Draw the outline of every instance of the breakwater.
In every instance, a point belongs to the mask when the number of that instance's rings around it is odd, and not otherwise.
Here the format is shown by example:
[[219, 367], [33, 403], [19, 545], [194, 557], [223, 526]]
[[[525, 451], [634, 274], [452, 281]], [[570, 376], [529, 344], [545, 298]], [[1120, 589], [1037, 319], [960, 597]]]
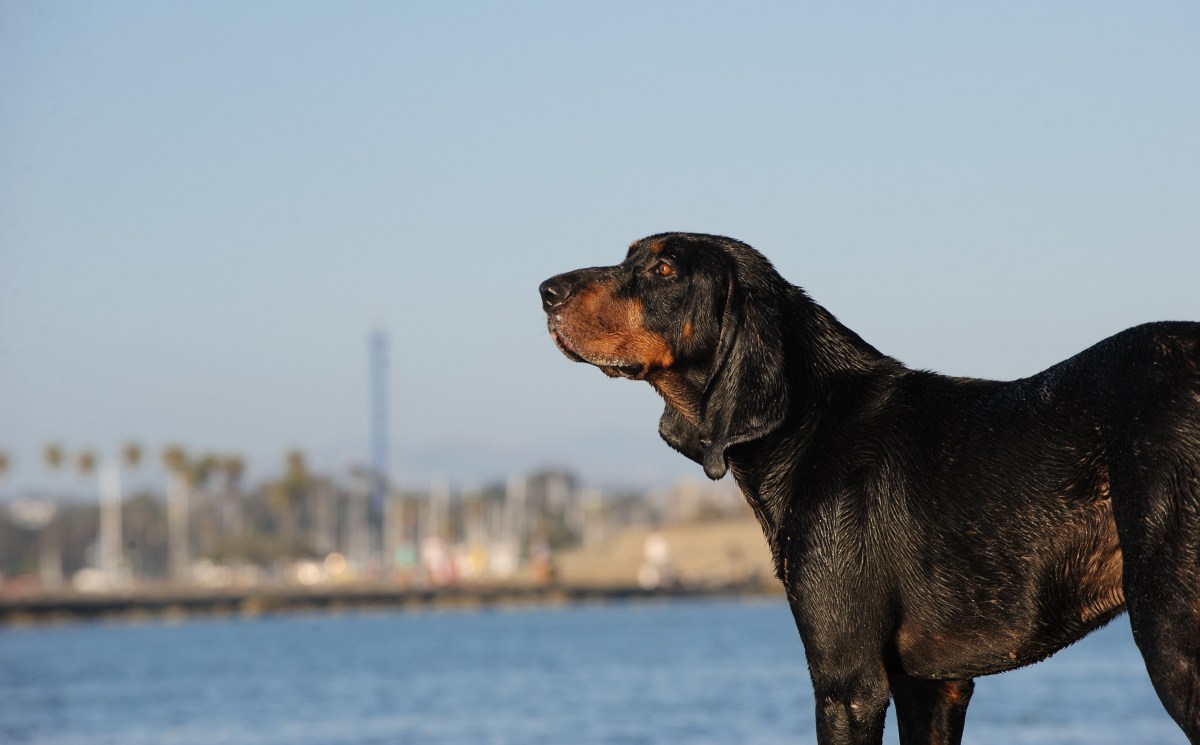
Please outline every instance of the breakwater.
[[198, 616], [229, 616], [252, 617], [267, 614], [310, 611], [340, 612], [367, 609], [433, 610], [445, 609], [498, 608], [525, 605], [549, 605], [594, 602], [615, 602], [655, 598], [743, 596], [772, 594], [776, 587], [750, 581], [735, 583], [694, 586], [670, 586], [648, 589], [633, 585], [593, 584], [567, 585], [563, 584], [463, 585], [447, 587], [406, 587], [384, 584], [363, 584], [315, 588], [289, 585], [213, 589], [161, 588], [109, 593], [87, 593], [69, 592], [0, 598], [0, 624], [28, 624], [113, 618], [170, 620]]

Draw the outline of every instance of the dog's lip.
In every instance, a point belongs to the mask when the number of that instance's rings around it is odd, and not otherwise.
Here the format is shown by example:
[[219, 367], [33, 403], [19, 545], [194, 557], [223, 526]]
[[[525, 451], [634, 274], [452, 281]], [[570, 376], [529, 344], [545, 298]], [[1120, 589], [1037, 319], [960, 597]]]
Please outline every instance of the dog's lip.
[[570, 359], [577, 362], [586, 362], [587, 360], [574, 350], [568, 343], [562, 334], [553, 325], [550, 329], [550, 335], [562, 353]]
[[618, 360], [593, 360], [585, 357], [573, 348], [559, 329], [552, 324], [549, 328], [550, 335], [562, 353], [573, 361], [590, 364], [598, 367], [613, 377], [619, 377], [638, 378], [640, 374], [644, 372], [642, 366]]

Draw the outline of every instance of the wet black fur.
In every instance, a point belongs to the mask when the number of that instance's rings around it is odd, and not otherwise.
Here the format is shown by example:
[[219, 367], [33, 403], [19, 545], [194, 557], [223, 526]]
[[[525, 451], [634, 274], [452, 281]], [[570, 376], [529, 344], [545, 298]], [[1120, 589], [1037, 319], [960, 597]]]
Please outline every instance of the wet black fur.
[[[1128, 329], [1035, 376], [1009, 382], [948, 377], [907, 368], [868, 344], [778, 274], [761, 254], [731, 238], [671, 232], [635, 242], [623, 264], [562, 274], [542, 285], [547, 314], [568, 310], [573, 293], [602, 277], [644, 304], [646, 329], [667, 338], [677, 352], [674, 370], [695, 397], [688, 415], [668, 403], [659, 430], [668, 443], [718, 479], [730, 469], [761, 524], [805, 647], [815, 688], [819, 743], [879, 743], [889, 696], [896, 701], [902, 743], [959, 742], [973, 678], [1038, 662], [1110, 620], [1128, 606], [1133, 630], [1157, 693], [1192, 743], [1200, 743], [1200, 323], [1158, 322]], [[653, 271], [664, 260], [674, 269], [667, 277]]]

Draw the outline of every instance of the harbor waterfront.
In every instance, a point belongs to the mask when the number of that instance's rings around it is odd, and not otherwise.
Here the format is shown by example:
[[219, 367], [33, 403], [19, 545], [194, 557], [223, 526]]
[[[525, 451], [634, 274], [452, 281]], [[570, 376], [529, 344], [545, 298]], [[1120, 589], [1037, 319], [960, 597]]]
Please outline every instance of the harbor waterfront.
[[549, 555], [539, 563], [531, 563], [508, 579], [456, 577], [439, 579], [439, 572], [342, 579], [312, 561], [299, 562], [283, 575], [292, 579], [268, 580], [257, 574], [240, 581], [233, 572], [209, 570], [199, 576], [221, 579], [221, 584], [138, 582], [121, 589], [101, 587], [91, 591], [65, 587], [50, 591], [35, 586], [23, 593], [16, 582], [0, 588], [0, 624], [21, 624], [118, 617], [179, 619], [198, 615], [227, 615], [252, 617], [264, 614], [310, 610], [399, 609], [509, 606], [662, 597], [781, 595], [782, 589], [773, 574], [760, 529], [753, 520], [731, 519], [627, 530], [598, 544]]

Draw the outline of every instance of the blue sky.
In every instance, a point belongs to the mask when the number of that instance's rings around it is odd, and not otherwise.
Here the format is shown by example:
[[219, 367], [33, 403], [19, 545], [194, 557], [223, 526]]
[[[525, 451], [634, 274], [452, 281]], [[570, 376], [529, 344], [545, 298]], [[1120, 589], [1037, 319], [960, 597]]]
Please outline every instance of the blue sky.
[[277, 470], [285, 448], [302, 447], [319, 469], [336, 470], [367, 457], [367, 334], [380, 327], [392, 338], [392, 470], [399, 481], [418, 486], [437, 473], [467, 485], [549, 463], [570, 464], [595, 484], [654, 484], [699, 470], [657, 440], [659, 402], [651, 389], [566, 362], [547, 338], [535, 288], [543, 278], [574, 267], [618, 262], [631, 240], [663, 229], [716, 232], [747, 240], [867, 340], [910, 365], [957, 374], [1010, 378], [1031, 374], [1131, 324], [1165, 318], [1200, 319], [1200, 8], [1194, 2], [1004, 4], [660, 3], [59, 3], [0, 5], [0, 445], [14, 460], [6, 491], [42, 484], [41, 447], [52, 439], [112, 456], [126, 439], [243, 454], [260, 476]]

